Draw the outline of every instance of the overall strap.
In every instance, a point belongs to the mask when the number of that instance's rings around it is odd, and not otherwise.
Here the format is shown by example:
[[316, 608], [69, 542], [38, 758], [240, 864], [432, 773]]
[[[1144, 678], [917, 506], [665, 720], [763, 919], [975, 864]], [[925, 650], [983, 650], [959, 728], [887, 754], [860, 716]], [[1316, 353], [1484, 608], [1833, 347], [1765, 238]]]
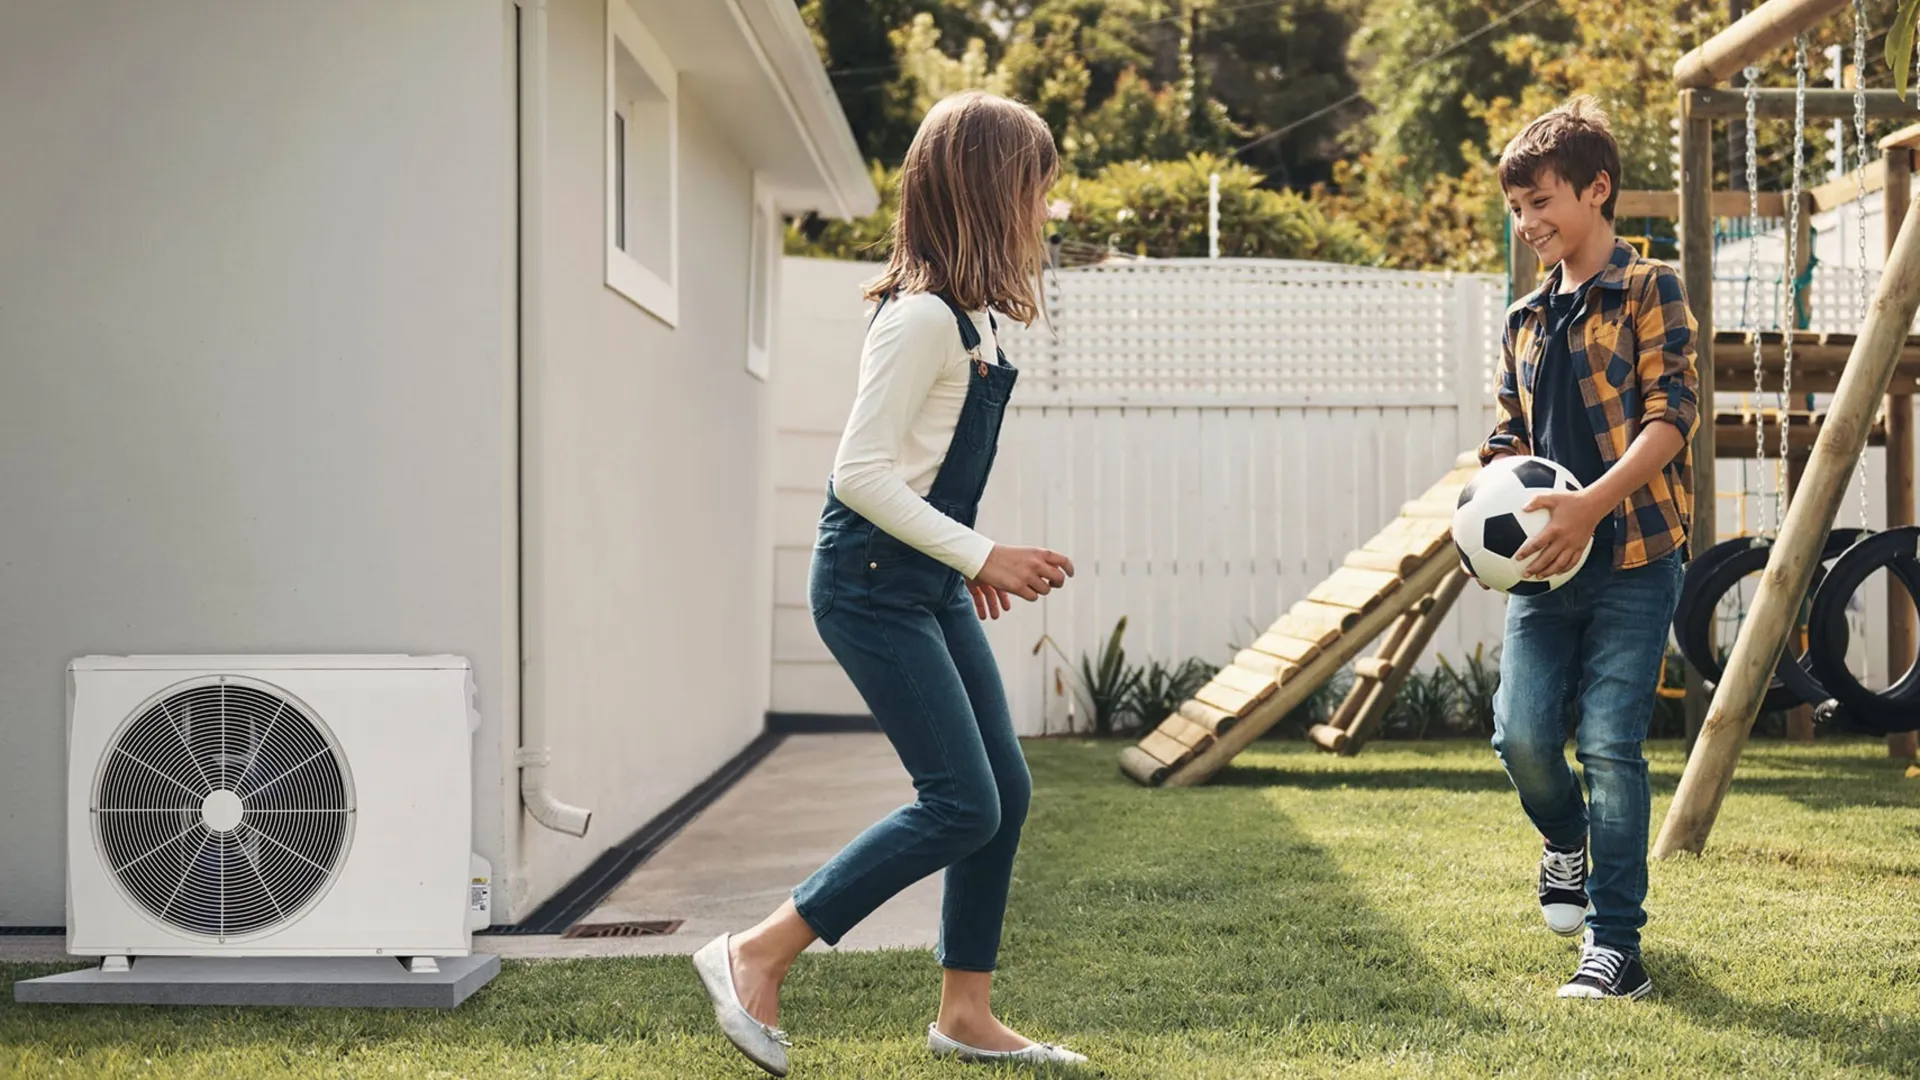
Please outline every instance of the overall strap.
[[[971, 352], [979, 348], [982, 342], [976, 327], [968, 313], [963, 309], [946, 292], [942, 291], [935, 294], [946, 304], [955, 317], [963, 346], [967, 351]], [[990, 325], [992, 320], [991, 312], [989, 312]]]

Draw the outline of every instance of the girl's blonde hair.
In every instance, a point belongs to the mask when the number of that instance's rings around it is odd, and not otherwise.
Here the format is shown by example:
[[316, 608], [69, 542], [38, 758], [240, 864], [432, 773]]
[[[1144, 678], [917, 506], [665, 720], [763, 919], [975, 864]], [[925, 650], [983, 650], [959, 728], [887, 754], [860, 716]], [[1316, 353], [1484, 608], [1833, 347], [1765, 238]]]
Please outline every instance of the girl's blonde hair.
[[879, 300], [896, 292], [943, 292], [966, 311], [991, 307], [1027, 325], [1045, 312], [1038, 279], [1046, 258], [1044, 195], [1058, 176], [1059, 163], [1052, 136], [1044, 121], [1027, 106], [992, 94], [972, 90], [942, 99], [928, 112], [908, 150], [899, 177], [899, 203], [891, 234], [892, 250], [884, 272], [864, 289], [867, 300]]

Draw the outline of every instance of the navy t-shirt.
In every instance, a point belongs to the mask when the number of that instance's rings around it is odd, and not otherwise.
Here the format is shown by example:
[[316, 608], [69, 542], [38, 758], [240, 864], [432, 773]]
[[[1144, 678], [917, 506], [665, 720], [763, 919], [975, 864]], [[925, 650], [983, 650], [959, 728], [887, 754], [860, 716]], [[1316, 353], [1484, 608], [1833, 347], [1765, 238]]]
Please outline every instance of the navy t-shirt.
[[[1579, 384], [1580, 372], [1575, 371], [1568, 335], [1584, 310], [1591, 279], [1574, 292], [1549, 294], [1545, 352], [1536, 377], [1532, 429], [1534, 455], [1557, 462], [1572, 472], [1584, 488], [1595, 484], [1608, 468], [1600, 452]], [[1613, 516], [1609, 514], [1596, 526], [1594, 547], [1588, 559], [1611, 558], [1614, 534]]]

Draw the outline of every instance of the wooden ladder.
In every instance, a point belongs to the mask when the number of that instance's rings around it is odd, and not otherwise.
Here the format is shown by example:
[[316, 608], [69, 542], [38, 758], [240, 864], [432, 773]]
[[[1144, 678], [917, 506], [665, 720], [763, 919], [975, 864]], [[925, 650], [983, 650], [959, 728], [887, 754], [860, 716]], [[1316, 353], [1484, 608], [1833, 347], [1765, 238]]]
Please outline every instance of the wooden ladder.
[[1404, 505], [1399, 516], [1359, 549], [1348, 554], [1341, 567], [1292, 608], [1170, 716], [1119, 756], [1122, 772], [1148, 786], [1192, 786], [1206, 781], [1384, 634], [1382, 648], [1355, 665], [1358, 679], [1331, 723], [1314, 727], [1313, 741], [1330, 750], [1352, 754], [1372, 735], [1392, 698], [1467, 581], [1451, 541], [1451, 519], [1461, 490], [1480, 469], [1474, 454], [1462, 454], [1448, 474], [1417, 499]]

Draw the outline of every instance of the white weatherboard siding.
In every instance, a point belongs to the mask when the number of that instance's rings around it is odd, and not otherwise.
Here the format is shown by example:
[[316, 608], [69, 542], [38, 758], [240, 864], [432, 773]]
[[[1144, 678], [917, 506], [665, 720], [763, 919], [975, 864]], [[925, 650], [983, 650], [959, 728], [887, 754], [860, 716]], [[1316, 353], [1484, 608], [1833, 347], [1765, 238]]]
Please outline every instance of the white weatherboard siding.
[[510, 444], [502, 301], [509, 291], [502, 9], [488, 2], [351, 0], [324, 4], [74, 1], [10, 6], [0, 45], [0, 429], [0, 853], [0, 925], [63, 924], [65, 662], [81, 653], [456, 652], [474, 663], [485, 726], [475, 747], [475, 848], [504, 866], [502, 718], [511, 566]]
[[766, 385], [746, 371], [752, 171], [711, 119], [719, 104], [691, 91], [681, 94], [679, 326], [670, 328], [604, 284], [603, 0], [553, 0], [549, 7], [548, 164], [544, 207], [544, 358], [527, 370], [525, 497], [526, 707], [544, 709], [554, 756], [547, 781], [559, 798], [594, 810], [591, 832], [584, 842], [525, 821], [521, 836], [529, 882], [555, 888], [715, 770], [759, 734], [767, 704], [770, 622]]

